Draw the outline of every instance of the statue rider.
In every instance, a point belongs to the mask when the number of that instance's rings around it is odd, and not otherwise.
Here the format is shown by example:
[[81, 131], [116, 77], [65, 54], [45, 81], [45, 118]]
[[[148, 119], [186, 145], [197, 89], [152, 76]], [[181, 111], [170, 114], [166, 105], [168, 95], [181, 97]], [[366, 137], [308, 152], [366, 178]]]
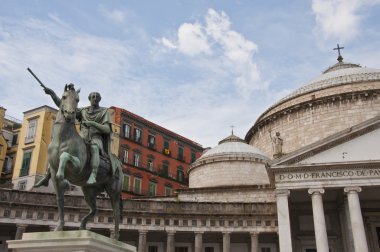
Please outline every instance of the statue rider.
[[[90, 165], [92, 172], [88, 179], [87, 184], [92, 184], [96, 183], [96, 177], [100, 162], [100, 156], [107, 158], [109, 157], [110, 145], [111, 121], [107, 108], [98, 106], [101, 99], [99, 92], [93, 92], [89, 94], [88, 98], [90, 102], [90, 106], [82, 108], [77, 108], [76, 117], [80, 124], [80, 135], [88, 146], [90, 146]], [[45, 87], [44, 90], [46, 94], [50, 95], [57, 106], [60, 107], [61, 103], [61, 99], [56, 95], [52, 89]], [[50, 169], [48, 169], [45, 175], [34, 187], [47, 186], [51, 176]], [[68, 88], [74, 88], [74, 84], [69, 84]]]

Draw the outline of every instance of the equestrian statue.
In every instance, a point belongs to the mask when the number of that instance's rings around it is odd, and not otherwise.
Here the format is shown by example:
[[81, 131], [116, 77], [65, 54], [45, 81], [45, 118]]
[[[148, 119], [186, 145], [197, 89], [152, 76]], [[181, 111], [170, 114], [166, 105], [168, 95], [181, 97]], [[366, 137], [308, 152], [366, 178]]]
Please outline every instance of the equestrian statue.
[[[113, 214], [115, 227], [115, 239], [119, 239], [119, 224], [122, 217], [122, 209], [121, 192], [123, 181], [123, 176], [120, 162], [114, 154], [111, 154], [111, 141], [110, 137], [111, 131], [111, 120], [107, 108], [100, 107], [99, 104], [101, 97], [98, 92], [93, 92], [88, 96], [91, 105], [83, 108], [78, 108], [79, 96], [80, 89], [75, 90], [74, 84], [65, 84], [63, 95], [59, 98], [52, 89], [46, 87], [28, 67], [28, 71], [35, 77], [42, 87], [46, 94], [50, 95], [54, 102], [59, 108], [53, 128], [52, 140], [48, 148], [48, 168], [45, 176], [33, 187], [47, 186], [50, 179], [52, 180], [56, 194], [59, 218], [55, 231], [62, 231], [64, 226], [64, 191], [67, 183], [80, 186], [83, 192], [85, 200], [90, 208], [90, 212], [81, 220], [80, 229], [86, 229], [86, 225], [89, 219], [93, 218], [97, 211], [96, 202], [96, 196], [105, 191], [109, 196], [113, 210]], [[80, 133], [78, 133], [75, 124], [77, 119], [80, 123]]]

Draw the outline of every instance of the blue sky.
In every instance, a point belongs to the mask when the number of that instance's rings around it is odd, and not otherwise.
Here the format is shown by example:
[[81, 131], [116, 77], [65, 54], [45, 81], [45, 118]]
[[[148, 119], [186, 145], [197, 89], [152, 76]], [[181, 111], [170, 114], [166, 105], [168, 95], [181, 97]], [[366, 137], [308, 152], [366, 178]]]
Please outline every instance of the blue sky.
[[55, 105], [25, 69], [29, 66], [49, 88], [53, 89], [60, 95], [65, 83], [72, 83], [81, 88], [80, 106], [88, 105], [87, 94], [95, 90], [102, 94], [101, 106], [119, 106], [191, 139], [205, 146], [216, 146], [218, 141], [230, 134], [230, 125], [234, 125], [235, 134], [243, 138], [258, 116], [273, 103], [319, 75], [329, 66], [336, 63], [337, 53], [332, 50], [338, 42], [346, 48], [342, 52], [345, 61], [380, 69], [380, 0], [329, 0], [259, 1], [253, 0], [221, 1], [108, 1], [0, 0], [0, 106], [5, 107], [8, 115], [21, 119], [23, 111], [43, 105]]

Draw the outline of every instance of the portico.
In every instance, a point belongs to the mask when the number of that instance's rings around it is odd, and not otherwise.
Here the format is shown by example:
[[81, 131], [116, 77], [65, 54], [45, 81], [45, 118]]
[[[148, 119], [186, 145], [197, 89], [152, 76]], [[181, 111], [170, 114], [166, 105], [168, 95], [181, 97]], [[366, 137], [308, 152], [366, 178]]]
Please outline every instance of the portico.
[[[376, 194], [380, 193], [380, 162], [380, 158], [371, 153], [367, 155], [352, 155], [351, 160], [347, 160], [347, 156], [342, 156], [342, 149], [346, 153], [353, 153], [360, 145], [374, 146], [376, 140], [366, 137], [368, 130], [379, 124], [379, 120], [372, 120], [365, 123], [351, 128], [350, 132], [339, 133], [319, 142], [301, 149], [280, 159], [273, 162], [270, 166], [275, 181], [278, 213], [280, 246], [282, 251], [307, 251], [307, 249], [315, 249], [319, 252], [349, 251], [377, 251], [379, 242], [377, 237], [379, 230], [370, 232], [368, 225], [373, 225], [372, 221], [366, 222], [365, 216], [373, 212], [378, 212], [379, 208], [372, 206], [371, 202], [377, 202]], [[300, 234], [307, 234], [308, 228], [305, 223], [312, 225], [313, 229], [308, 230], [313, 232], [312, 237], [304, 237]], [[380, 135], [380, 130], [370, 131], [372, 135]], [[296, 241], [296, 244], [289, 244], [288, 241]], [[362, 204], [366, 205], [364, 213]], [[289, 223], [299, 223], [293, 226]], [[349, 248], [354, 245], [354, 250]], [[306, 244], [305, 240], [311, 240]], [[299, 236], [299, 240], [294, 238]]]

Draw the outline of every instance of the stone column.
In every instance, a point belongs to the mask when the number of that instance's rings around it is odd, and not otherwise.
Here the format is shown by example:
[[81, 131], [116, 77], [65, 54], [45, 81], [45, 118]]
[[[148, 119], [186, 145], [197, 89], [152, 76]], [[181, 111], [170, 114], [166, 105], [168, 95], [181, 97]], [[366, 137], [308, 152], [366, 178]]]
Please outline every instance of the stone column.
[[368, 246], [364, 227], [359, 198], [358, 193], [362, 191], [360, 187], [347, 187], [343, 189], [347, 195], [351, 225], [352, 227], [353, 238], [354, 242], [355, 252], [368, 252]]
[[175, 251], [174, 242], [175, 231], [167, 231], [167, 252], [173, 252]]
[[230, 252], [230, 232], [223, 232], [223, 252]]
[[258, 237], [259, 233], [257, 232], [253, 232], [249, 233], [251, 234], [251, 252], [259, 252], [259, 246]]
[[277, 205], [278, 223], [279, 239], [279, 243], [280, 251], [283, 252], [292, 252], [292, 247], [291, 230], [289, 213], [288, 198], [290, 191], [286, 189], [277, 189], [276, 191]]
[[202, 247], [203, 239], [202, 235], [203, 237], [203, 232], [195, 232], [195, 252], [202, 252]]
[[26, 228], [29, 225], [25, 224], [16, 224], [16, 226], [17, 230], [16, 228], [15, 240], [21, 240], [24, 232], [25, 232]]
[[321, 188], [316, 188], [318, 189], [309, 189], [308, 192], [311, 196], [312, 200], [313, 218], [314, 224], [315, 236], [317, 251], [320, 252], [329, 252], [328, 240], [327, 235], [325, 220], [324, 210], [323, 207], [322, 194], [324, 194], [325, 190]]
[[146, 237], [147, 231], [143, 230], [139, 230], [139, 235], [138, 248], [138, 252], [145, 252], [146, 248]]
[[113, 239], [115, 238], [115, 230], [116, 229], [113, 228], [109, 229], [110, 233], [110, 238]]

